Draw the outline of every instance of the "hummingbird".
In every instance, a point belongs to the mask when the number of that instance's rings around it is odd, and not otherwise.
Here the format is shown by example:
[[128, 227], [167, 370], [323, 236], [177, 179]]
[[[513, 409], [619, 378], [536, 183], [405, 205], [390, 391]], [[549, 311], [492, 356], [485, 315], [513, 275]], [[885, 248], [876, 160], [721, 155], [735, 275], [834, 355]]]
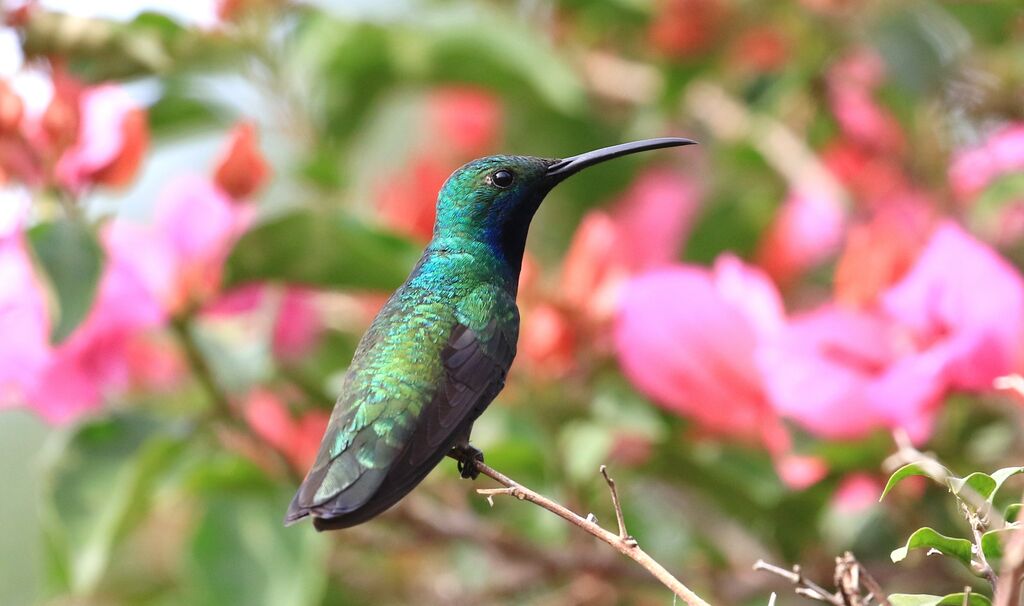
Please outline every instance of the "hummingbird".
[[529, 224], [545, 197], [556, 185], [587, 167], [628, 154], [696, 143], [684, 138], [654, 138], [607, 147], [562, 159], [501, 155], [473, 160], [455, 171], [440, 189], [432, 238], [406, 281], [389, 298], [357, 345], [315, 461], [290, 504], [284, 520], [287, 526], [309, 515], [319, 531], [347, 528], [371, 519], [403, 499], [447, 454], [455, 457], [461, 477], [475, 479], [484, 454], [468, 441], [474, 422], [502, 389], [516, 352], [520, 318], [516, 298]]

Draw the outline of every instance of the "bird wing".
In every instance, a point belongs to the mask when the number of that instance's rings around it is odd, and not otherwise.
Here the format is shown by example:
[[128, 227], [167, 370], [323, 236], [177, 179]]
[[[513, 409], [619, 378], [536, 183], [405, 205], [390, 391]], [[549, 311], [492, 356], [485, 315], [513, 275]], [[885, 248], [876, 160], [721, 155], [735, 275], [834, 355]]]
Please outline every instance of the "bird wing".
[[487, 285], [479, 287], [462, 300], [456, 311], [455, 322], [440, 353], [441, 372], [435, 390], [422, 395], [426, 403], [420, 406], [390, 407], [396, 410], [418, 410], [418, 414], [382, 415], [368, 423], [358, 423], [358, 417], [366, 406], [338, 406], [329, 424], [318, 458], [292, 502], [285, 520], [293, 521], [311, 513], [323, 518], [337, 517], [360, 508], [372, 498], [397, 501], [421, 480], [447, 452], [459, 436], [457, 432], [473, 421], [502, 389], [507, 372], [515, 355], [518, 332], [518, 311], [513, 296], [502, 289]]

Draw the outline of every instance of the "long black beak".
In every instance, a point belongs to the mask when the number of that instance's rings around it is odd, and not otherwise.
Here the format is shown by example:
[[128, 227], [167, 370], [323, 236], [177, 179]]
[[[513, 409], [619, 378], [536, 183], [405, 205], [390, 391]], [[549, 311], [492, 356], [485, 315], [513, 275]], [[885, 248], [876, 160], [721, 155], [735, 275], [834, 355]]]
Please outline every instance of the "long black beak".
[[644, 151], [670, 147], [683, 146], [696, 144], [698, 142], [689, 139], [670, 137], [649, 139], [626, 143], [595, 150], [557, 161], [548, 167], [547, 175], [556, 181], [560, 181], [590, 166], [609, 160], [623, 156]]

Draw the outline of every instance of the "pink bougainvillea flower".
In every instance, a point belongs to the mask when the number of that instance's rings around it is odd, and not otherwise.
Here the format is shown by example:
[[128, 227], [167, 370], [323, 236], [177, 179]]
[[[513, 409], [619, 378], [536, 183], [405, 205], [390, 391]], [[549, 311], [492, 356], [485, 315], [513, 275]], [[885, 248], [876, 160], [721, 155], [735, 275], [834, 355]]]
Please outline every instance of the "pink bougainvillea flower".
[[451, 152], [462, 160], [467, 160], [487, 153], [500, 139], [503, 110], [499, 99], [487, 89], [465, 86], [451, 86], [436, 89], [430, 95], [428, 102], [429, 123], [432, 141], [444, 141], [443, 147], [451, 147]]
[[593, 211], [585, 216], [574, 236], [563, 265], [560, 289], [562, 297], [571, 307], [581, 310], [597, 320], [609, 319], [614, 309], [617, 295], [622, 282], [632, 274], [675, 261], [697, 210], [699, 200], [696, 187], [687, 179], [669, 171], [654, 169], [642, 174], [609, 211]]
[[791, 454], [786, 454], [776, 458], [775, 463], [776, 472], [785, 485], [795, 490], [800, 490], [808, 488], [823, 479], [828, 474], [828, 467], [823, 459], [811, 456]]
[[1007, 126], [993, 134], [990, 138], [980, 145], [962, 150], [955, 155], [949, 168], [949, 179], [952, 189], [962, 200], [966, 200], [981, 191], [997, 178], [1005, 174], [1024, 170], [1024, 124], [1016, 123]]
[[[115, 186], [123, 185], [130, 181], [137, 170], [148, 141], [145, 113], [124, 89], [115, 85], [107, 84], [83, 89], [78, 95], [77, 122], [77, 132], [71, 145], [61, 155], [56, 165], [55, 172], [56, 179], [67, 188], [77, 191], [89, 183], [98, 183]], [[66, 110], [47, 110], [51, 120], [61, 120], [52, 113]], [[64, 102], [55, 100], [51, 108]]]
[[969, 235], [954, 223], [948, 222], [937, 228], [916, 263], [901, 282], [882, 295], [881, 302], [886, 312], [910, 332], [911, 344], [926, 354], [938, 358], [947, 381], [954, 389], [987, 390], [996, 378], [1019, 368], [1024, 340], [1024, 281], [1016, 270], [993, 250]]
[[13, 190], [3, 190], [0, 200], [0, 333], [3, 337], [0, 341], [0, 406], [8, 406], [20, 401], [36, 387], [38, 377], [49, 359], [48, 333], [49, 327], [44, 293], [36, 278], [21, 232], [29, 203], [28, 196]]
[[297, 288], [288, 288], [281, 298], [272, 336], [272, 345], [275, 355], [282, 359], [294, 359], [307, 352], [316, 343], [323, 331], [324, 325], [316, 304], [316, 293], [310, 290]]
[[329, 415], [323, 411], [313, 411], [307, 412], [297, 419], [292, 416], [287, 407], [278, 395], [266, 390], [255, 390], [247, 396], [244, 413], [246, 420], [255, 433], [263, 440], [283, 455], [296, 470], [307, 470], [315, 460], [321, 438], [327, 426]]
[[792, 191], [784, 202], [760, 247], [758, 258], [759, 264], [779, 283], [786, 283], [838, 252], [846, 220], [843, 201], [830, 192]]
[[213, 178], [216, 185], [235, 200], [248, 198], [262, 188], [272, 173], [259, 148], [255, 125], [247, 120], [239, 123], [233, 128], [226, 148], [217, 162]]
[[934, 227], [935, 220], [932, 211], [926, 203], [895, 203], [891, 201], [868, 220], [852, 226], [848, 232], [846, 242], [835, 271], [835, 299], [842, 304], [857, 307], [866, 307], [873, 304], [880, 293], [894, 284], [905, 275], [926, 243]]
[[885, 75], [884, 62], [874, 53], [864, 49], [844, 58], [830, 68], [827, 80], [830, 108], [846, 137], [872, 149], [896, 154], [904, 148], [904, 137], [897, 119], [874, 99], [874, 91], [883, 80]]
[[147, 228], [153, 238], [151, 258], [154, 263], [169, 262], [166, 273], [155, 267], [152, 274], [167, 276], [167, 281], [161, 285], [161, 299], [168, 310], [173, 313], [192, 305], [205, 302], [219, 291], [223, 266], [232, 245], [252, 220], [253, 212], [249, 206], [234, 205], [226, 194], [207, 179], [186, 177], [173, 182], [159, 198], [153, 224]]
[[1019, 367], [1024, 326], [1024, 279], [997, 254], [950, 222], [938, 226], [913, 265], [897, 283], [880, 293], [874, 305], [858, 309], [832, 304], [797, 316], [758, 353], [767, 388], [776, 410], [825, 438], [859, 438], [878, 428], [904, 428], [917, 443], [928, 439], [943, 394], [950, 390], [988, 390], [995, 378]]
[[316, 302], [317, 291], [295, 287], [287, 287], [281, 290], [257, 282], [241, 286], [219, 296], [202, 309], [203, 317], [231, 317], [254, 312], [267, 311], [275, 314], [270, 338], [273, 352], [279, 359], [286, 360], [296, 359], [313, 347], [323, 332], [324, 324]]
[[730, 256], [722, 256], [711, 271], [691, 266], [673, 266], [649, 271], [629, 281], [623, 288], [614, 330], [615, 350], [626, 376], [643, 392], [667, 409], [692, 419], [708, 433], [757, 440], [776, 453], [788, 447], [788, 438], [764, 392], [754, 353], [759, 342], [780, 330], [783, 322], [783, 309], [778, 293], [765, 275]]
[[843, 513], [853, 513], [867, 509], [876, 505], [884, 487], [877, 478], [865, 473], [853, 473], [843, 478], [832, 499], [835, 507]]

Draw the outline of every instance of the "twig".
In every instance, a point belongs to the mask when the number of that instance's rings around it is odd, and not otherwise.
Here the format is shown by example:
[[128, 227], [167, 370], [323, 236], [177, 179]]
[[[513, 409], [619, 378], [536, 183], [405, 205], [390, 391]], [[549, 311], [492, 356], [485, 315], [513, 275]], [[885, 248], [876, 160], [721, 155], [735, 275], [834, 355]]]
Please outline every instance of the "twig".
[[[480, 489], [478, 492], [491, 498], [496, 495], [509, 495], [535, 504], [562, 518], [611, 546], [621, 553], [637, 562], [677, 596], [690, 606], [711, 606], [671, 574], [659, 563], [641, 549], [636, 541], [627, 535], [626, 539], [604, 529], [591, 519], [580, 516], [562, 505], [525, 487], [483, 463], [476, 461], [476, 467], [478, 471], [503, 485], [504, 489]], [[625, 528], [621, 521], [621, 511], [616, 511], [620, 518], [620, 533], [625, 535]], [[609, 482], [614, 503], [618, 497], [613, 488], [614, 484]]]
[[403, 501], [402, 505], [396, 508], [393, 517], [405, 523], [414, 531], [429, 538], [440, 538], [471, 541], [494, 550], [508, 559], [537, 566], [549, 576], [570, 574], [582, 570], [608, 578], [624, 579], [638, 582], [651, 581], [650, 577], [640, 569], [627, 564], [610, 551], [567, 549], [547, 550], [516, 538], [480, 520], [477, 516], [449, 507], [437, 507], [415, 493]]
[[830, 592], [803, 576], [799, 565], [794, 565], [791, 571], [768, 563], [759, 559], [753, 566], [753, 570], [763, 570], [777, 575], [787, 579], [796, 586], [795, 592], [800, 595], [839, 606], [844, 606], [844, 602], [841, 596]]
[[213, 373], [192, 333], [188, 315], [181, 315], [171, 319], [170, 325], [184, 353], [188, 363], [202, 387], [209, 397], [212, 405], [212, 415], [221, 420], [233, 424], [238, 423], [227, 396], [220, 387]]
[[617, 522], [619, 531], [619, 536], [620, 540], [633, 546], [637, 546], [637, 541], [627, 533], [625, 526], [623, 515], [620, 502], [614, 480], [608, 475], [606, 465], [600, 465], [600, 472], [608, 485], [615, 512]]

